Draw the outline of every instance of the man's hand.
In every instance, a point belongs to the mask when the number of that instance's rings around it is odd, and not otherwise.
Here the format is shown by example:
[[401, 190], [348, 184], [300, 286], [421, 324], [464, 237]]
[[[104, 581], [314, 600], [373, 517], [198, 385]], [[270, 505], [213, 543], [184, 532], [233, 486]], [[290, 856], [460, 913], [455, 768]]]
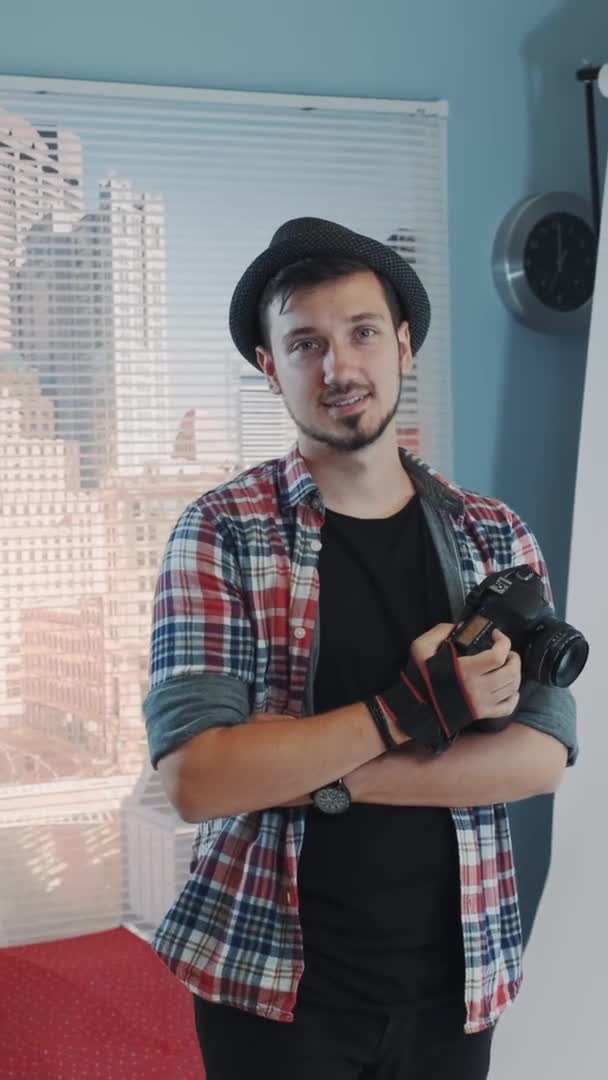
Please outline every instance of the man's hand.
[[[477, 719], [496, 719], [511, 716], [518, 705], [521, 680], [521, 661], [519, 655], [511, 650], [511, 640], [499, 630], [493, 632], [494, 645], [478, 655], [460, 657], [458, 661], [461, 677]], [[414, 641], [411, 647], [411, 656], [417, 664], [433, 656], [443, 641], [447, 639], [453, 628], [453, 624], [443, 623], [437, 625]]]

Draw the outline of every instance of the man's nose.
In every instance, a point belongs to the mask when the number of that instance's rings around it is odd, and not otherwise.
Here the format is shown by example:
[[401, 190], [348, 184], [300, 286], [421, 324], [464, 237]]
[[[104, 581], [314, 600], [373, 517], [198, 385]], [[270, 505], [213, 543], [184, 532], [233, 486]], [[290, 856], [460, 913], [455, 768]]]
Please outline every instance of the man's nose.
[[325, 384], [341, 383], [347, 381], [352, 376], [354, 369], [354, 359], [350, 347], [346, 344], [338, 344], [336, 343], [329, 346], [325, 354], [323, 368], [324, 378]]

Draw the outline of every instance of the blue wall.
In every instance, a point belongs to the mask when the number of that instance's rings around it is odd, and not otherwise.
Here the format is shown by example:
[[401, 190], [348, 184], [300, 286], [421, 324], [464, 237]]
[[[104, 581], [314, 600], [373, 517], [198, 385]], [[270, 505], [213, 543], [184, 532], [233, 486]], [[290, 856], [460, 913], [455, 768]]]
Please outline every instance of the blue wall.
[[[510, 501], [537, 532], [550, 565], [559, 602], [564, 596], [585, 352], [584, 341], [541, 336], [516, 325], [501, 307], [490, 276], [490, 253], [496, 226], [511, 204], [532, 191], [560, 188], [588, 193], [582, 92], [573, 75], [584, 57], [599, 62], [608, 57], [608, 4], [595, 0], [375, 0], [376, 17], [368, 0], [231, 0], [211, 4], [204, 0], [110, 0], [92, 5], [66, 0], [20, 0], [5, 0], [0, 41], [0, 73], [164, 83], [218, 88], [381, 97], [447, 98], [451, 108], [449, 165], [456, 457], [456, 480]], [[608, 125], [608, 105], [603, 104], [602, 137]]]

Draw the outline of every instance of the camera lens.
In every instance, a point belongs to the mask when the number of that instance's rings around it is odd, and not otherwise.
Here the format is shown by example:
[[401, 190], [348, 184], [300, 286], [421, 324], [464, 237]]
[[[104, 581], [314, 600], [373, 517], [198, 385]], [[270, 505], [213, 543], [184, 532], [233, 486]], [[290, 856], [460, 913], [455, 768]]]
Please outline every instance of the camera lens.
[[586, 663], [589, 652], [589, 645], [582, 635], [578, 636], [570, 642], [569, 646], [556, 661], [553, 668], [551, 684], [558, 687], [568, 687], [581, 673]]
[[546, 685], [563, 688], [570, 686], [581, 673], [588, 658], [589, 648], [587, 641], [580, 632], [568, 624], [555, 619], [549, 619], [531, 636], [524, 660], [524, 667], [531, 677]]

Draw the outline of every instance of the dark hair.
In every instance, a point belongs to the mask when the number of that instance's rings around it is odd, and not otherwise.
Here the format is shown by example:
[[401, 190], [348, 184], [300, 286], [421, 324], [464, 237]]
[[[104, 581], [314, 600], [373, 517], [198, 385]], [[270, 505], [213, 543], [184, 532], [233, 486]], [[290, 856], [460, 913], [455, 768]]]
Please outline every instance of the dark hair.
[[279, 297], [281, 302], [281, 313], [297, 289], [334, 281], [351, 274], [363, 271], [374, 273], [382, 287], [395, 329], [404, 321], [405, 316], [395, 289], [390, 281], [382, 275], [370, 270], [369, 266], [360, 261], [338, 256], [319, 256], [306, 258], [281, 269], [267, 283], [259, 300], [258, 311], [258, 318], [262, 344], [266, 348], [270, 347], [268, 311], [273, 302]]

